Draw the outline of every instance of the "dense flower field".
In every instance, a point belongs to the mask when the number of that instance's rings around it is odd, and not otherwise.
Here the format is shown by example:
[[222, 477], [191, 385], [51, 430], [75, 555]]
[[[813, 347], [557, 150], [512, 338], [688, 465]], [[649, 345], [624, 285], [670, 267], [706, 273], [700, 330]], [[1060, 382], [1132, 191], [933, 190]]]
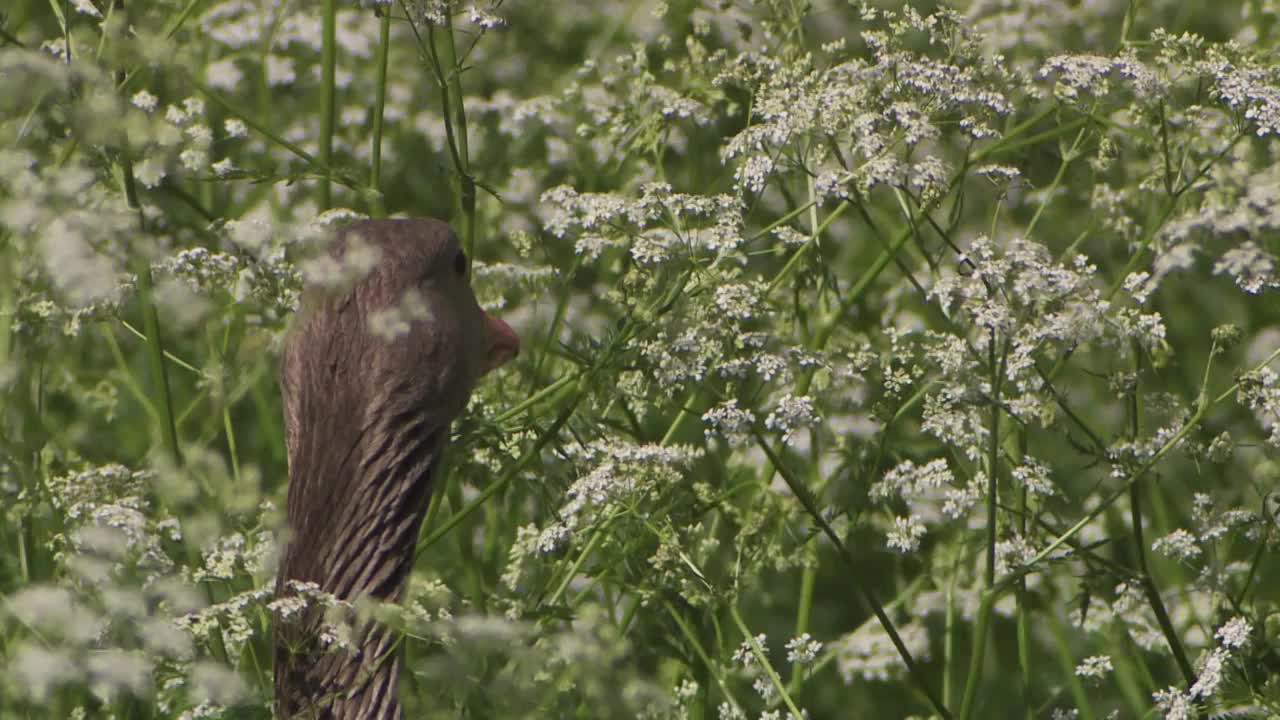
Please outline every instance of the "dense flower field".
[[[277, 379], [278, 355], [303, 283], [340, 270], [310, 255], [335, 227], [360, 216], [425, 215], [448, 218], [472, 258], [478, 298], [522, 335], [522, 355], [481, 383], [455, 432], [402, 603], [356, 608], [401, 635], [406, 718], [1274, 718], [1280, 716], [1280, 86], [1280, 6], [1269, 0], [976, 0], [952, 4], [811, 0], [479, 1], [5, 0], [0, 20], [0, 717], [270, 718], [272, 624], [309, 604], [342, 605], [314, 589], [278, 602], [273, 593], [287, 467]], [[333, 613], [324, 641], [337, 649], [351, 642], [349, 613]]]

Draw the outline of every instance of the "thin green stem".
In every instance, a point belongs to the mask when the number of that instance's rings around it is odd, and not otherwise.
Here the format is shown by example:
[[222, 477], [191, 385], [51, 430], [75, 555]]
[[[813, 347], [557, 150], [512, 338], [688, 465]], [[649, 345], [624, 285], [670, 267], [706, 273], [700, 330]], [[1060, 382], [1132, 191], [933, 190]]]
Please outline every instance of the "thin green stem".
[[[1028, 604], [1028, 595], [1025, 577], [1020, 579], [1015, 588], [1016, 594], [1016, 602], [1017, 638], [1020, 678], [1022, 693], [1022, 703], [1026, 720], [1032, 720], [1035, 716], [1031, 700], [1032, 659], [1031, 648], [1031, 609]], [[1018, 506], [1018, 527], [1019, 537], [1027, 538], [1030, 515], [1028, 488], [1024, 485], [1016, 489]], [[1018, 464], [1025, 462], [1027, 443], [1026, 431], [1018, 430]]]
[[420, 555], [427, 550], [509, 484], [515, 477], [540, 456], [542, 450], [557, 434], [575, 410], [583, 394], [579, 392], [572, 401], [568, 403], [549, 427], [541, 433], [532, 446], [496, 480], [487, 486], [481, 493], [465, 506], [458, 510], [445, 521], [417, 543], [416, 555]]
[[[161, 435], [170, 460], [179, 467], [182, 463], [182, 457], [177, 434], [175, 417], [165, 362], [157, 308], [154, 302], [150, 261], [144, 252], [136, 247], [133, 253], [141, 313], [147, 339], [145, 344], [158, 405]], [[126, 198], [130, 207], [137, 213], [141, 236], [146, 237], [146, 225], [138, 194], [129, 152], [127, 148], [122, 153], [120, 171], [123, 177]]]
[[205, 0], [190, 0], [179, 14], [169, 25], [165, 32], [165, 37], [171, 39], [183, 26], [188, 19], [193, 16], [195, 12]]
[[1036, 226], [1046, 208], [1054, 196], [1056, 190], [1061, 183], [1069, 166], [1079, 155], [1078, 148], [1085, 136], [1089, 127], [1086, 123], [1078, 132], [1071, 146], [1064, 155], [1053, 180], [1043, 193], [1041, 201], [1025, 231], [1026, 237], [1031, 237]]
[[[1001, 392], [1004, 369], [1004, 355], [998, 353], [996, 335], [993, 327], [988, 343], [988, 366], [992, 374], [991, 381], [992, 395], [991, 399], [989, 437], [987, 464], [987, 545], [986, 549], [985, 586], [989, 589], [995, 584], [996, 548], [998, 533], [997, 509], [1000, 448]], [[978, 638], [975, 642], [985, 642], [985, 638]]]
[[[475, 249], [475, 221], [476, 199], [475, 182], [470, 170], [466, 120], [461, 83], [461, 67], [457, 55], [451, 15], [445, 12], [443, 26], [438, 28], [434, 25], [428, 28], [426, 48], [435, 70], [435, 77], [441, 93], [447, 141], [454, 167], [451, 179], [455, 212], [453, 221], [464, 251], [473, 258]], [[437, 46], [437, 35], [441, 40]]]
[[590, 539], [569, 569], [565, 572], [564, 576], [550, 598], [544, 603], [538, 605], [549, 605], [553, 606], [558, 603], [573, 579], [589, 557], [603, 540], [606, 529], [613, 519], [611, 515], [596, 526], [593, 531]]
[[[815, 224], [808, 241], [798, 249], [778, 272], [770, 283], [767, 292], [771, 295], [798, 266], [800, 260], [806, 255], [808, 251], [816, 247], [818, 239], [828, 226], [844, 213], [850, 206], [849, 201], [844, 201], [839, 205], [819, 224]], [[816, 221], [816, 213], [812, 215]]]
[[[232, 469], [232, 475], [235, 486], [238, 490], [243, 487], [235, 433], [231, 415], [232, 398], [226, 393], [223, 373], [219, 372], [216, 376], [217, 399], [221, 407], [222, 423]], [[211, 349], [220, 362], [225, 361], [226, 351], [225, 345], [220, 352], [215, 344], [211, 342]], [[229, 324], [226, 330], [230, 330]]]
[[1061, 618], [1055, 615], [1051, 615], [1048, 621], [1055, 641], [1060, 670], [1070, 690], [1076, 708], [1080, 713], [1079, 717], [1083, 720], [1095, 720], [1096, 716], [1093, 711], [1088, 692], [1075, 671], [1076, 662], [1070, 648], [1070, 643], [1064, 628]]
[[[333, 150], [333, 138], [335, 130], [336, 106], [336, 0], [323, 0], [322, 7], [321, 106], [320, 153], [320, 162], [326, 168], [332, 168]], [[320, 180], [320, 204], [322, 209], [329, 209], [332, 205], [331, 179], [327, 172]]]
[[318, 178], [334, 181], [353, 190], [360, 191], [365, 190], [356, 179], [335, 170], [331, 165], [312, 155], [295, 143], [291, 142], [269, 128], [267, 124], [237, 106], [218, 93], [212, 90], [193, 77], [188, 77], [187, 82], [197, 89], [204, 97], [220, 107], [227, 113], [240, 119], [248, 127], [272, 143], [287, 150], [305, 163]]
[[945, 596], [946, 607], [945, 618], [943, 671], [943, 703], [950, 708], [954, 703], [954, 680], [956, 609], [955, 588], [958, 575], [957, 571], [962, 553], [962, 548], [958, 546], [953, 549], [953, 559], [947, 581]]
[[104, 340], [116, 363], [117, 368], [126, 387], [147, 414], [158, 426], [161, 422], [160, 415], [151, 398], [137, 381], [109, 325], [104, 322], [99, 329]]
[[[1196, 428], [1212, 406], [1229, 398], [1237, 392], [1240, 384], [1236, 383], [1215, 397], [1199, 403], [1195, 413], [1140, 466], [1129, 475], [1123, 483], [1083, 517], [1053, 540], [1020, 568], [998, 581], [995, 586], [984, 592], [974, 637], [985, 637], [992, 609], [1002, 594], [1019, 581], [1026, 574], [1049, 558], [1122, 497], [1168, 453], [1181, 444], [1188, 434]], [[965, 720], [970, 717], [982, 673], [982, 663], [985, 650], [983, 644], [975, 642], [959, 718]], [[1280, 355], [1279, 348], [1254, 367], [1255, 369], [1267, 366]]]
[[664, 598], [661, 601], [668, 614], [676, 624], [684, 637], [702, 662], [705, 669], [716, 681], [717, 685], [728, 702], [740, 716], [745, 717], [741, 707], [726, 682], [724, 677], [717, 664], [713, 663], [710, 657], [697, 636], [684, 618], [669, 601]]
[[986, 648], [985, 638], [989, 627], [992, 609], [1000, 594], [997, 587], [983, 592], [974, 630], [967, 679], [957, 720], [968, 720], [972, 715], [984, 667]]
[[[857, 564], [841, 537], [836, 533], [819, 508], [809, 489], [789, 472], [779, 455], [757, 431], [755, 437], [756, 443], [766, 455], [772, 465], [802, 506], [827, 537], [853, 573], [858, 574]], [[913, 681], [930, 702], [936, 712], [946, 720], [950, 720], [951, 715], [927, 681], [885, 610], [872, 591], [864, 583], [855, 583], [858, 593], [877, 619], [899, 654]]]
[[[795, 629], [792, 637], [801, 638], [808, 632], [814, 597], [814, 592], [817, 574], [817, 559], [816, 540], [812, 539], [801, 550], [807, 559], [802, 569], [799, 597], [796, 616]], [[803, 663], [793, 663], [787, 689], [793, 694], [799, 691], [805, 676]]]
[[[1189, 689], [1196, 681], [1196, 674], [1177, 635], [1158, 588], [1150, 571], [1146, 553], [1141, 498], [1144, 483], [1136, 480], [1129, 488], [1130, 518], [1135, 545], [1134, 549], [1142, 588], [1178, 667]], [[1140, 395], [1138, 383], [1142, 369], [1140, 348], [1134, 347], [1133, 352], [1133, 371], [1134, 383], [1128, 394], [1129, 435], [1131, 440], [1137, 440], [1141, 431], [1141, 416]], [[1206, 366], [1212, 365], [1213, 351]]]
[[374, 215], [383, 217], [386, 213], [381, 186], [382, 156], [382, 148], [387, 90], [387, 79], [390, 49], [389, 32], [390, 34], [391, 8], [383, 8], [380, 23], [379, 43], [376, 61], [378, 71], [375, 103], [373, 111], [373, 131], [371, 143], [371, 166], [370, 185], [374, 195]]
[[497, 423], [501, 424], [513, 419], [522, 414], [530, 408], [538, 405], [561, 392], [567, 387], [575, 384], [581, 380], [585, 373], [565, 375], [541, 389], [526, 399], [499, 414], [495, 419]]
[[750, 647], [753, 655], [790, 712], [795, 720], [801, 720], [805, 717], [795, 704], [781, 679], [770, 663], [767, 656], [756, 637], [752, 633], [744, 621], [736, 604], [731, 604], [730, 609], [731, 615]]
[[[164, 356], [169, 362], [198, 376], [203, 377], [204, 373], [190, 363], [177, 356], [170, 351], [166, 350]], [[120, 324], [128, 331], [143, 342], [147, 342], [147, 335], [136, 328], [126, 320], [121, 319]]]

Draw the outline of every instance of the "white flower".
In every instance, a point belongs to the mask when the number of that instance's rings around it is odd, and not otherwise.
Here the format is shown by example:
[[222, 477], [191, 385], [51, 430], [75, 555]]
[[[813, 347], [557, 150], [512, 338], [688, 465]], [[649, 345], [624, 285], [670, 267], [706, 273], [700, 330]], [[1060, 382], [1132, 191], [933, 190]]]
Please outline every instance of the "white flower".
[[919, 520], [912, 517], [895, 517], [893, 523], [893, 527], [887, 534], [887, 544], [889, 548], [902, 553], [913, 552], [919, 548], [921, 538], [926, 534], [926, 528]]
[[269, 53], [266, 60], [266, 75], [268, 85], [274, 87], [293, 83], [297, 78], [292, 59]]
[[184, 149], [180, 154], [179, 159], [184, 168], [190, 171], [195, 172], [202, 170], [208, 165], [208, 155], [205, 151], [192, 148]]
[[[750, 667], [756, 663], [756, 657], [750, 640], [744, 640], [733, 654], [732, 658], [733, 662], [740, 664], [745, 668]], [[767, 637], [764, 633], [754, 636], [755, 644], [761, 648], [762, 654], [767, 657], [768, 653]]]
[[1239, 288], [1252, 295], [1256, 295], [1264, 289], [1280, 286], [1280, 279], [1276, 274], [1276, 261], [1273, 255], [1265, 251], [1252, 241], [1246, 241], [1239, 246], [1226, 251], [1214, 265], [1213, 270], [1215, 275], [1227, 275], [1233, 278]]
[[[865, 622], [855, 631], [831, 643], [830, 649], [834, 654], [838, 670], [846, 684], [851, 684], [855, 675], [869, 681], [888, 681], [891, 676], [906, 669], [895, 646], [878, 622]], [[921, 661], [929, 656], [929, 637], [923, 625], [914, 621], [897, 628], [902, 641], [916, 660]]]
[[244, 121], [238, 118], [227, 118], [224, 122], [224, 129], [229, 137], [238, 138], [246, 137], [248, 133], [248, 129]]
[[736, 399], [730, 399], [709, 409], [702, 415], [702, 419], [709, 426], [705, 432], [708, 437], [719, 435], [724, 437], [732, 443], [740, 443], [748, 439], [752, 428], [756, 420], [756, 416], [749, 410], [738, 408]]
[[147, 157], [135, 164], [134, 169], [135, 178], [146, 188], [153, 188], [159, 185], [160, 181], [166, 176], [166, 171], [164, 162], [153, 155]]
[[212, 132], [208, 126], [203, 124], [194, 124], [186, 129], [185, 133], [192, 141], [196, 145], [201, 148], [205, 148], [212, 143]]
[[807, 396], [796, 397], [788, 393], [780, 399], [776, 407], [765, 419], [765, 427], [772, 431], [781, 432], [783, 441], [788, 443], [797, 430], [807, 427], [817, 421], [817, 414], [814, 408], [812, 398]]
[[1184, 561], [1192, 560], [1201, 554], [1201, 549], [1195, 536], [1186, 530], [1180, 528], [1157, 540], [1152, 543], [1152, 551]]
[[1220, 647], [1212, 650], [1202, 656], [1196, 681], [1188, 692], [1192, 698], [1207, 698], [1215, 694], [1223, 681], [1226, 663], [1229, 657], [1229, 650]]
[[27, 697], [36, 702], [44, 702], [55, 688], [80, 681], [83, 676], [83, 671], [78, 662], [78, 658], [69, 650], [61, 649], [48, 649], [31, 642], [23, 642], [13, 650], [7, 670], [16, 685]]
[[146, 90], [140, 90], [132, 96], [131, 101], [133, 105], [144, 111], [150, 113], [156, 109], [158, 102], [158, 98]]
[[800, 636], [790, 639], [785, 646], [788, 652], [787, 661], [795, 664], [808, 664], [813, 662], [822, 648], [822, 643], [812, 639], [809, 633], [804, 633]]
[[500, 28], [506, 25], [505, 19], [481, 9], [477, 5], [472, 5], [466, 9], [468, 21], [484, 30], [491, 30]]
[[1232, 618], [1219, 628], [1215, 634], [1224, 647], [1235, 649], [1243, 648], [1249, 643], [1252, 630], [1251, 625], [1247, 619], [1241, 616], [1237, 616]]
[[115, 649], [91, 651], [85, 660], [90, 679], [90, 688], [97, 697], [108, 700], [123, 692], [138, 696], [143, 695], [151, 686], [152, 663], [140, 652]]
[[237, 66], [234, 58], [227, 58], [210, 64], [205, 69], [206, 82], [209, 86], [217, 89], [230, 91], [236, 89], [244, 75]]
[[33, 585], [20, 590], [4, 601], [4, 609], [23, 624], [38, 630], [43, 634], [64, 638], [75, 644], [86, 643], [98, 637], [105, 627], [103, 619], [83, 604], [65, 588], [45, 585]]
[[1176, 687], [1171, 686], [1163, 690], [1159, 690], [1153, 693], [1153, 698], [1156, 702], [1158, 708], [1164, 715], [1165, 720], [1191, 720], [1196, 714], [1193, 698], [1188, 694], [1184, 693]]
[[1099, 680], [1109, 673], [1113, 671], [1113, 667], [1111, 657], [1104, 655], [1086, 657], [1075, 669], [1075, 674], [1080, 677], [1089, 678], [1095, 680]]
[[1053, 496], [1056, 491], [1050, 476], [1051, 469], [1044, 463], [1032, 457], [1025, 457], [1022, 465], [1013, 468], [1012, 473], [1013, 478], [1024, 486], [1032, 494], [1044, 497]]
[[761, 284], [732, 283], [716, 287], [713, 300], [716, 306], [724, 315], [737, 320], [748, 320], [756, 315], [758, 305], [764, 289]]
[[248, 698], [248, 688], [239, 674], [228, 666], [213, 661], [201, 661], [194, 664], [191, 671], [191, 686], [193, 696], [224, 706], [234, 705]]
[[372, 333], [384, 340], [389, 341], [408, 333], [413, 323], [428, 320], [431, 316], [430, 309], [420, 291], [414, 288], [407, 291], [397, 305], [373, 311], [369, 317], [369, 328]]
[[1123, 287], [1134, 299], [1138, 304], [1142, 304], [1146, 302], [1150, 294], [1156, 288], [1156, 283], [1151, 280], [1151, 274], [1144, 271], [1131, 273], [1123, 280]]

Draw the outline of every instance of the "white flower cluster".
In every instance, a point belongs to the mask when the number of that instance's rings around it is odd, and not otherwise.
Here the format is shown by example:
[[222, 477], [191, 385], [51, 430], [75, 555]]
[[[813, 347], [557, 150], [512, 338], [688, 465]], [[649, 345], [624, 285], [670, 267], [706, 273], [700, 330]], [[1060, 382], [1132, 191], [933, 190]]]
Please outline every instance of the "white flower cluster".
[[978, 477], [963, 487], [957, 486], [951, 470], [944, 459], [936, 459], [919, 466], [914, 461], [904, 460], [885, 473], [883, 477], [872, 485], [869, 493], [871, 500], [892, 505], [900, 502], [906, 504], [910, 514], [904, 516], [894, 515], [886, 531], [888, 547], [896, 551], [905, 553], [916, 551], [929, 526], [951, 520], [963, 518], [985, 493]]
[[795, 664], [806, 665], [814, 662], [823, 647], [822, 643], [812, 638], [808, 632], [803, 634], [788, 641], [785, 646], [788, 652], [787, 661]]
[[739, 445], [748, 444], [751, 440], [751, 434], [756, 421], [756, 416], [751, 410], [738, 407], [737, 399], [730, 399], [712, 407], [702, 415], [702, 419], [709, 427], [704, 431], [708, 438], [715, 436], [723, 437], [733, 445]]
[[[833, 641], [830, 648], [835, 657], [838, 671], [846, 684], [851, 684], [855, 676], [868, 681], [884, 682], [905, 670], [902, 660], [889, 637], [878, 623], [872, 621], [865, 623], [855, 631]], [[897, 626], [901, 639], [916, 660], [921, 661], [929, 657], [929, 638], [925, 626], [915, 621]]]
[[624, 505], [639, 502], [647, 495], [662, 493], [681, 480], [682, 472], [701, 453], [697, 449], [683, 446], [637, 445], [609, 438], [574, 449], [575, 459], [589, 470], [580, 476], [565, 493], [565, 501], [557, 514], [557, 521], [543, 528], [539, 535], [537, 550], [542, 553], [550, 553], [571, 542], [575, 531], [606, 520], [610, 514]]
[[765, 428], [771, 431], [780, 433], [784, 443], [789, 443], [797, 433], [814, 425], [819, 420], [812, 396], [795, 396], [789, 393], [779, 398], [774, 407], [766, 417], [764, 422]]
[[1255, 371], [1245, 374], [1240, 381], [1238, 393], [1238, 401], [1253, 411], [1258, 420], [1269, 433], [1270, 444], [1280, 447], [1280, 375], [1269, 367], [1263, 367]]
[[[666, 259], [678, 249], [686, 248], [714, 255], [738, 247], [742, 242], [742, 207], [740, 201], [728, 195], [705, 196], [675, 192], [669, 184], [649, 183], [642, 188], [638, 199], [615, 193], [581, 193], [567, 186], [559, 186], [542, 193], [541, 202], [547, 213], [545, 228], [559, 238], [577, 237], [577, 251], [590, 259], [598, 258], [605, 249], [620, 247], [628, 248], [638, 261], [650, 263]], [[681, 235], [654, 235], [653, 231], [670, 232], [665, 225], [674, 221], [684, 227]]]
[[1190, 689], [1183, 691], [1173, 686], [1154, 692], [1153, 697], [1167, 720], [1184, 720], [1194, 716], [1196, 704], [1216, 695], [1224, 682], [1229, 668], [1228, 664], [1233, 654], [1247, 646], [1250, 640], [1251, 625], [1245, 618], [1238, 616], [1232, 618], [1222, 625], [1214, 635], [1221, 644], [1204, 652], [1197, 662], [1197, 677]]
[[1103, 655], [1087, 657], [1076, 666], [1075, 673], [1077, 676], [1089, 679], [1097, 682], [1113, 671], [1113, 664], [1110, 656]]
[[1154, 541], [1151, 549], [1155, 552], [1184, 561], [1191, 561], [1200, 555], [1202, 551], [1195, 536], [1187, 530], [1178, 528], [1165, 536]]
[[[986, 362], [986, 350], [992, 342], [1006, 344], [1002, 362], [1002, 400], [1009, 411], [1022, 420], [1048, 423], [1056, 414], [1056, 399], [1048, 391], [1036, 364], [1043, 359], [1051, 360], [1086, 343], [1097, 343], [1123, 353], [1131, 340], [1151, 349], [1164, 346], [1164, 325], [1160, 315], [1112, 305], [1093, 284], [1096, 268], [1080, 255], [1068, 265], [1053, 260], [1047, 248], [1032, 241], [1016, 237], [1003, 244], [982, 236], [971, 242], [958, 270], [942, 274], [928, 294], [957, 326], [956, 334], [932, 333], [925, 361], [939, 370], [945, 382], [925, 399], [925, 428], [937, 438], [962, 449], [971, 460], [979, 457], [986, 432], [982, 415], [992, 394], [987, 379], [992, 369], [973, 372]], [[1021, 474], [1039, 490], [1048, 491], [1047, 478], [1029, 468]]]

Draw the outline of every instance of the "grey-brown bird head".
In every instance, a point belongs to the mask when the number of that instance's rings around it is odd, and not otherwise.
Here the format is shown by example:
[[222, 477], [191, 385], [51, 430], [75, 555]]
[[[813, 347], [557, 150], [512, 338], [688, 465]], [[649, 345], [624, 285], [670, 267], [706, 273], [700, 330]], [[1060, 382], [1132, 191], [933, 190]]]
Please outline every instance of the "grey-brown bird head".
[[[292, 595], [292, 581], [310, 582], [341, 599], [398, 597], [412, 564], [415, 542], [452, 420], [462, 411], [478, 378], [514, 357], [520, 343], [509, 326], [481, 310], [468, 283], [467, 260], [446, 223], [430, 219], [363, 220], [343, 228], [328, 250], [334, 280], [309, 287], [283, 356], [281, 379], [290, 467], [287, 514], [290, 533], [278, 575], [277, 597]], [[401, 713], [395, 695], [399, 664], [388, 633], [371, 629], [358, 651], [326, 652], [317, 642], [318, 612], [277, 625], [275, 663], [277, 710], [284, 717], [349, 718], [395, 718]]]

